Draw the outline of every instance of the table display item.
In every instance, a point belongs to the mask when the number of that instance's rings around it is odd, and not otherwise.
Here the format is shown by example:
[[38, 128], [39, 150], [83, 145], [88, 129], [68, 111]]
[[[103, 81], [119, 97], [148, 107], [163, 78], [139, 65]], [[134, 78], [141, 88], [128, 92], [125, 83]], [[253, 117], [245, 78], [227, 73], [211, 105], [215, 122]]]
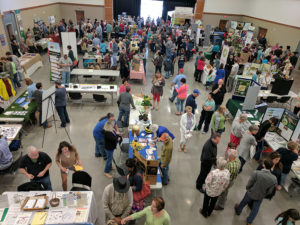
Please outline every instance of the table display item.
[[45, 209], [46, 206], [48, 202], [48, 196], [33, 196], [31, 197], [26, 197], [22, 204], [21, 205], [21, 210], [26, 211], [42, 210]]

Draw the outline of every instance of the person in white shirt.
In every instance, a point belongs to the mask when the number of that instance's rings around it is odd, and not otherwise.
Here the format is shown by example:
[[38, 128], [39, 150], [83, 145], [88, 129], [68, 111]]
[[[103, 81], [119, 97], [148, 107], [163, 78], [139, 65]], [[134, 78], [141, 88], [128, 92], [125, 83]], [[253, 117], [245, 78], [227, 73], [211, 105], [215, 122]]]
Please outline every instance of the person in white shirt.
[[261, 75], [259, 81], [259, 82], [261, 86], [261, 90], [267, 90], [269, 86], [271, 83], [272, 78], [270, 73], [268, 72], [266, 73]]
[[231, 72], [228, 78], [226, 86], [227, 90], [227, 92], [232, 92], [232, 91], [234, 84], [236, 76], [238, 73], [239, 69], [239, 65], [237, 59], [234, 60], [234, 65], [232, 67]]

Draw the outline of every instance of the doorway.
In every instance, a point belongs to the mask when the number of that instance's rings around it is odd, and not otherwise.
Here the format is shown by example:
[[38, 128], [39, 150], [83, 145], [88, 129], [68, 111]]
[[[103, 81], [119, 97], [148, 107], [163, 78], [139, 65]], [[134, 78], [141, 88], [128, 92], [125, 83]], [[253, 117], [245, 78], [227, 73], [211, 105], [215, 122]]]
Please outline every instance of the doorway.
[[86, 18], [84, 16], [84, 11], [77, 11], [76, 9], [76, 17], [77, 23], [78, 23]]
[[220, 20], [219, 25], [220, 32], [221, 31], [225, 31], [226, 30], [227, 20]]
[[6, 34], [7, 32], [7, 37], [8, 37], [10, 41], [13, 34], [14, 35], [16, 39], [17, 43], [18, 42], [20, 41], [18, 28], [17, 25], [15, 15], [13, 12], [8, 12], [10, 13], [4, 13], [4, 16], [2, 20], [3, 20], [3, 24], [5, 28]]
[[267, 33], [267, 29], [265, 28], [259, 27], [257, 38], [258, 40], [263, 37], [265, 37]]

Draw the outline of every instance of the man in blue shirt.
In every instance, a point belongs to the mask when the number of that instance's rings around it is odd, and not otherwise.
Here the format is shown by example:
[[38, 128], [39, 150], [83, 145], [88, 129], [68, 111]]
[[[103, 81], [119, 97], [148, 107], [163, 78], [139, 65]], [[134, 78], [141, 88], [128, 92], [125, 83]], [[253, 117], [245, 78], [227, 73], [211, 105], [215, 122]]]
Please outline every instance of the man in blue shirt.
[[30, 78], [25, 78], [25, 84], [27, 85], [27, 89], [28, 95], [27, 97], [30, 101], [32, 98], [33, 93], [37, 90], [36, 85]]
[[195, 114], [195, 111], [197, 108], [196, 98], [200, 95], [200, 93], [198, 89], [194, 89], [193, 93], [188, 96], [186, 100], [186, 104], [185, 107], [190, 106], [192, 107], [192, 113]]
[[100, 24], [99, 23], [98, 21], [97, 24], [98, 25], [96, 29], [97, 35], [100, 40], [102, 40], [102, 28]]
[[175, 137], [166, 127], [162, 126], [158, 126], [157, 124], [153, 124], [151, 125], [150, 125], [145, 128], [145, 132], [148, 133], [152, 133], [155, 135], [153, 136], [159, 138], [161, 137], [163, 133], [167, 133], [172, 139], [173, 141]]
[[97, 47], [95, 46], [100, 46], [100, 39], [96, 36], [95, 36], [92, 41], [92, 43], [94, 46], [95, 49]]
[[107, 47], [105, 42], [104, 41], [103, 39], [100, 45], [100, 49], [101, 53], [106, 54], [106, 47]]
[[[109, 120], [115, 120], [114, 114], [110, 113], [109, 112], [106, 116], [101, 118], [94, 128], [93, 133], [94, 138], [96, 143], [95, 148], [95, 157], [103, 157], [105, 161], [107, 157], [104, 145], [104, 137], [102, 133], [102, 131], [106, 122]], [[116, 133], [119, 134], [118, 130], [117, 125], [115, 125]]]
[[11, 153], [8, 145], [7, 140], [6, 138], [1, 138], [0, 141], [0, 170], [4, 170], [8, 168], [12, 165], [13, 160], [12, 153]]
[[175, 77], [173, 81], [172, 82], [170, 89], [174, 88], [172, 87], [175, 86], [173, 92], [173, 94], [171, 98], [168, 99], [173, 103], [173, 101], [174, 101], [178, 94], [176, 90], [177, 87], [178, 89], [181, 85], [180, 79], [181, 80], [183, 78], [185, 78], [187, 81], [187, 79], [186, 75], [183, 74], [184, 70], [184, 69], [179, 69], [179, 74], [176, 76]]
[[70, 120], [67, 112], [66, 105], [66, 88], [60, 84], [62, 83], [58, 81], [56, 81], [56, 85], [55, 100], [55, 105], [56, 109], [61, 121], [61, 127], [66, 127], [66, 123], [70, 123]]

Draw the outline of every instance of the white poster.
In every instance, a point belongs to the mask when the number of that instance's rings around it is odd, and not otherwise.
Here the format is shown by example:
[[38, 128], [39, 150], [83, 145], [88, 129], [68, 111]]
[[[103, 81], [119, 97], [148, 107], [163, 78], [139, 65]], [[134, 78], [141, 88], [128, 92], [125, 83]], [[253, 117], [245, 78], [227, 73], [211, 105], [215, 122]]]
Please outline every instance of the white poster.
[[225, 67], [227, 60], [227, 59], [229, 52], [229, 46], [225, 45], [224, 44], [221, 56], [220, 63], [224, 65], [224, 67]]
[[243, 104], [243, 108], [241, 109], [246, 110], [253, 110], [256, 103], [258, 94], [260, 90], [260, 86], [252, 86], [248, 88], [247, 94], [245, 100]]
[[49, 90], [44, 90], [42, 98], [42, 118], [41, 123], [43, 123], [49, 118], [54, 115], [55, 105], [55, 93], [56, 89], [54, 84], [53, 86], [48, 89]]
[[77, 47], [76, 34], [75, 32], [62, 32], [61, 34], [63, 50], [63, 54], [68, 54], [68, 50], [67, 47], [69, 44], [72, 48], [73, 53], [75, 58], [78, 59], [77, 51]]
[[249, 43], [250, 45], [253, 35], [253, 31], [247, 31], [245, 43], [245, 45]]

